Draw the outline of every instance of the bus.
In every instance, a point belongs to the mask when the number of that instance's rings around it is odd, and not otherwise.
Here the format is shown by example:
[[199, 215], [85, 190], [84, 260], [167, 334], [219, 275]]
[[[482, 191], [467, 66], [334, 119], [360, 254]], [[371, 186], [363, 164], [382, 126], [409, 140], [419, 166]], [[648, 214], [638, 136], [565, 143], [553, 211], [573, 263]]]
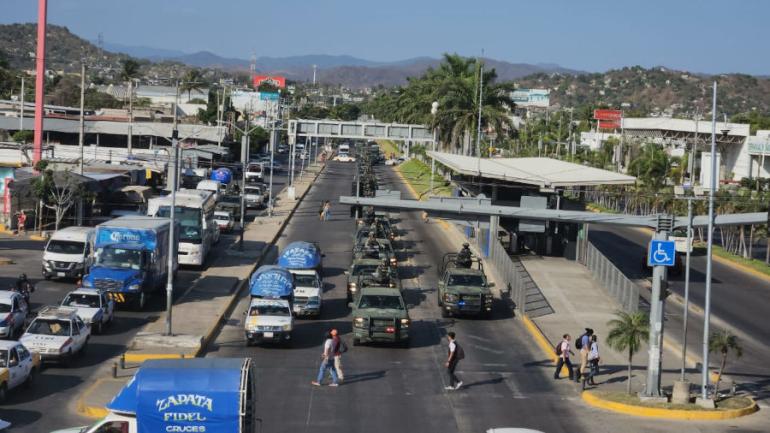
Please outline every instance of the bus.
[[[194, 189], [180, 189], [176, 194], [175, 219], [179, 222], [178, 259], [179, 264], [201, 266], [205, 263], [206, 257], [213, 245], [218, 240], [219, 230], [214, 219], [214, 214], [216, 203], [213, 193], [209, 191]], [[171, 195], [166, 196], [153, 198], [148, 201], [148, 216], [170, 218]]]

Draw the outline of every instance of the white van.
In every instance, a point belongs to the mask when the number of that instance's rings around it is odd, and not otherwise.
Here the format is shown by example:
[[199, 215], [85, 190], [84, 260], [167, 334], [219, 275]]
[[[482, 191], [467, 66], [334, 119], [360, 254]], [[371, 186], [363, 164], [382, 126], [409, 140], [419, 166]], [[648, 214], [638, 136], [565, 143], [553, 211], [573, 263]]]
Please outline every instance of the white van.
[[87, 272], [90, 265], [91, 255], [95, 232], [94, 227], [67, 227], [54, 233], [45, 246], [42, 261], [42, 274], [46, 280], [53, 278], [80, 278]]
[[224, 194], [225, 190], [225, 186], [221, 182], [214, 180], [202, 180], [197, 184], [196, 189], [201, 190], [210, 191], [213, 193], [215, 201], [218, 201], [219, 196]]

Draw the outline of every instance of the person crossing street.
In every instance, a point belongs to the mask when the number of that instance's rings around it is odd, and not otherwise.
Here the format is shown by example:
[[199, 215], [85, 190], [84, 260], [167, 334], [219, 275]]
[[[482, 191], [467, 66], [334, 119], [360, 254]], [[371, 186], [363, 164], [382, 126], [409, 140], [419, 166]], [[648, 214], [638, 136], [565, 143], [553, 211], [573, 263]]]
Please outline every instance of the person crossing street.
[[464, 351], [456, 341], [456, 334], [453, 332], [447, 332], [447, 338], [449, 342], [448, 349], [448, 357], [444, 367], [446, 367], [449, 380], [449, 385], [444, 388], [447, 390], [458, 390], [462, 387], [463, 383], [456, 375], [455, 372], [457, 366], [460, 360], [464, 359]]

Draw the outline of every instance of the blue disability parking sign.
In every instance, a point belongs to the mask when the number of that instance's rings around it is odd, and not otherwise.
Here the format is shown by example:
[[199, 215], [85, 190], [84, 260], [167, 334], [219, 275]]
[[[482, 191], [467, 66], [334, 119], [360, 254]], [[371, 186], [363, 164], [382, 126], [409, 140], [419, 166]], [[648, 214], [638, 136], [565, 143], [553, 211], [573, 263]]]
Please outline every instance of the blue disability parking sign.
[[648, 256], [648, 266], [675, 266], [675, 241], [656, 240], [652, 240], [649, 245]]

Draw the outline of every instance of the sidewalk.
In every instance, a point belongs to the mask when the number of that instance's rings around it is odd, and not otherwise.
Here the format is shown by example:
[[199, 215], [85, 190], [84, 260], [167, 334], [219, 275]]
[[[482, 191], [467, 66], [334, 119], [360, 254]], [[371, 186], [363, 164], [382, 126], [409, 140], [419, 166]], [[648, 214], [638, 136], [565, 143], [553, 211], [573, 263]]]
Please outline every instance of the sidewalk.
[[[92, 418], [105, 416], [107, 412], [104, 407], [133, 375], [141, 362], [148, 359], [194, 357], [198, 355], [216, 332], [223, 319], [236, 304], [252, 272], [267, 258], [272, 257], [271, 250], [286, 224], [324, 167], [308, 167], [304, 176], [296, 181], [296, 200], [290, 200], [287, 190], [282, 191], [276, 198], [273, 217], [259, 217], [245, 227], [243, 251], [239, 249], [237, 241], [222, 254], [218, 256], [176, 303], [172, 311], [172, 328], [175, 336], [164, 336], [166, 315], [162, 314], [154, 321], [146, 325], [128, 346], [125, 355], [125, 369], [118, 369], [118, 378], [111, 378], [111, 372], [105, 371], [96, 376], [94, 383], [83, 391], [76, 402], [76, 411], [81, 415]], [[110, 369], [114, 362], [120, 362], [117, 358], [103, 364]]]
[[[562, 339], [563, 334], [567, 333], [571, 335], [574, 354], [571, 358], [575, 369], [579, 368], [580, 359], [578, 350], [574, 348], [574, 342], [588, 327], [593, 329], [598, 338], [601, 359], [600, 374], [596, 380], [602, 390], [622, 391], [626, 390], [628, 354], [616, 352], [605, 343], [609, 330], [607, 322], [615, 318], [615, 313], [623, 309], [592, 276], [587, 268], [578, 263], [562, 258], [533, 256], [521, 258], [523, 264], [554, 310], [553, 314], [541, 316], [532, 320], [542, 332], [550, 344], [549, 355], [553, 354], [555, 345]], [[663, 356], [663, 371], [661, 383], [662, 388], [670, 388], [679, 377], [681, 362], [679, 354], [673, 351], [673, 346], [664, 344]], [[633, 357], [632, 390], [640, 391], [645, 387], [648, 345], [643, 343], [639, 351]], [[698, 380], [692, 373], [689, 380]]]

